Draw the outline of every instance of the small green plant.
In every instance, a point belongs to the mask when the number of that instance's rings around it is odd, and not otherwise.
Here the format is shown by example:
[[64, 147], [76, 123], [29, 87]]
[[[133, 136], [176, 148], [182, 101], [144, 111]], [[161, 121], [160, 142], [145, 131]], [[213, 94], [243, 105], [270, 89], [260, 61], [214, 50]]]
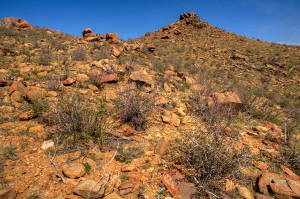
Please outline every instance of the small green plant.
[[91, 169], [91, 165], [89, 163], [85, 162], [81, 164], [85, 165], [84, 166], [87, 173], [89, 173], [89, 172]]
[[49, 106], [48, 101], [40, 99], [35, 99], [31, 100], [31, 108], [33, 112], [32, 114], [33, 118], [35, 118], [41, 116], [42, 116], [42, 114], [49, 111]]
[[120, 176], [121, 183], [122, 182], [123, 182], [129, 179], [127, 175], [128, 174], [124, 174]]
[[20, 158], [17, 156], [15, 149], [16, 151], [16, 147], [10, 147], [8, 148], [4, 151], [3, 156], [7, 159], [12, 160], [16, 160]]
[[169, 192], [168, 189], [164, 188], [161, 188], [161, 189], [157, 191], [158, 192], [154, 194], [156, 195], [154, 195], [156, 199], [161, 199]]
[[125, 148], [119, 148], [118, 151], [119, 154], [115, 156], [115, 160], [121, 162], [129, 163], [133, 160], [131, 159], [137, 158], [144, 154], [144, 151], [142, 147], [135, 146], [133, 147], [128, 147], [124, 149]]

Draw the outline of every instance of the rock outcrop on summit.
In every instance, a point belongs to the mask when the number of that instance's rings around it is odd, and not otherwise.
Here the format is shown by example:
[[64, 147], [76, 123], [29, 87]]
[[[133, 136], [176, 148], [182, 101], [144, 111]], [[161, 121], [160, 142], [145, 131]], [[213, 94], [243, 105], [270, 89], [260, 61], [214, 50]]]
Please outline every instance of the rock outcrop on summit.
[[4, 26], [9, 27], [13, 27], [17, 29], [21, 30], [33, 27], [28, 23], [28, 22], [22, 19], [18, 18], [10, 17], [5, 17], [7, 18], [3, 18], [2, 20], [4, 24]]

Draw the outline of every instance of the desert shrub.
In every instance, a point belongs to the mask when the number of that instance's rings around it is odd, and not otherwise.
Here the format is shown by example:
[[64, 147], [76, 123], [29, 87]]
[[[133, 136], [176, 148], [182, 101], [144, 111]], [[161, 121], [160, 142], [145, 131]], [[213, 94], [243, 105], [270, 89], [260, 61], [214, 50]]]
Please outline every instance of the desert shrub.
[[33, 118], [34, 118], [42, 116], [43, 113], [48, 112], [50, 107], [49, 108], [49, 104], [47, 100], [41, 99], [35, 99], [31, 100], [31, 109], [33, 112], [33, 116], [32, 114]]
[[86, 51], [84, 47], [78, 47], [72, 51], [71, 54], [72, 55], [72, 59], [76, 61], [84, 61], [86, 58]]
[[75, 144], [83, 144], [88, 139], [92, 139], [99, 143], [97, 144], [103, 145], [106, 131], [107, 123], [107, 111], [106, 106], [103, 100], [99, 98], [96, 102], [91, 102], [85, 97], [78, 93], [74, 92], [69, 95], [63, 94], [60, 95], [58, 100], [51, 108], [50, 114], [47, 116], [50, 117], [50, 122], [56, 125], [58, 130], [57, 135], [60, 144], [70, 144], [75, 146]]
[[53, 58], [53, 53], [51, 49], [46, 47], [43, 47], [39, 50], [38, 55], [38, 61], [37, 59], [38, 64], [43, 65], [49, 65]]
[[249, 161], [248, 162], [249, 153], [247, 149], [235, 149], [234, 140], [224, 136], [220, 132], [210, 131], [202, 132], [199, 130], [194, 130], [196, 131], [183, 132], [184, 138], [175, 142], [174, 147], [178, 151], [180, 156], [176, 158], [181, 160], [188, 170], [187, 175], [191, 181], [195, 183], [199, 189], [200, 196], [207, 195], [207, 191], [216, 193], [222, 192], [220, 188], [222, 186], [220, 182], [226, 178], [236, 176], [242, 167], [247, 165]]
[[45, 81], [46, 86], [49, 90], [56, 91], [60, 91], [62, 88], [62, 81], [59, 76], [50, 76], [46, 82]]
[[124, 89], [118, 93], [118, 97], [115, 101], [115, 106], [118, 113], [118, 117], [121, 121], [121, 122], [129, 124], [133, 126], [137, 129], [145, 129], [149, 121], [149, 117], [152, 112], [154, 109], [154, 99], [146, 95], [145, 95], [137, 89], [126, 88]]
[[300, 175], [300, 141], [298, 140], [294, 137], [293, 137], [288, 140], [288, 141], [284, 146], [282, 150], [282, 154], [283, 160], [279, 161], [282, 163], [287, 166], [295, 172], [296, 172], [297, 175]]
[[107, 59], [109, 58], [111, 53], [110, 51], [110, 47], [109, 45], [105, 43], [102, 45], [99, 44], [95, 42], [96, 43], [93, 43], [91, 48], [90, 53], [92, 60], [97, 61], [101, 59]]
[[152, 69], [157, 72], [162, 73], [163, 73], [167, 70], [167, 66], [166, 63], [164, 63], [161, 61], [157, 59], [153, 59], [151, 65], [152, 65]]
[[98, 87], [99, 88], [103, 88], [104, 84], [101, 80], [101, 79], [103, 75], [101, 74], [93, 74], [89, 75], [89, 82], [94, 85]]

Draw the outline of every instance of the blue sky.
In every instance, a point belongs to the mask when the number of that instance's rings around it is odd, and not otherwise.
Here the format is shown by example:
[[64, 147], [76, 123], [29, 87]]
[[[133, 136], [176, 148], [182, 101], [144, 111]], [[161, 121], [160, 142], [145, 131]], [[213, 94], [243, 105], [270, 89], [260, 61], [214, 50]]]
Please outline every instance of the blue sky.
[[152, 32], [179, 19], [180, 14], [188, 12], [193, 12], [199, 15], [200, 19], [208, 22], [213, 26], [245, 36], [270, 42], [292, 44], [296, 44], [300, 45], [300, 0], [149, 0], [122, 0], [36, 0], [0, 0], [0, 18], [9, 17], [15, 17], [24, 19], [34, 26], [45, 27], [80, 37], [83, 29], [90, 28], [96, 33], [103, 34], [110, 32], [118, 32], [121, 39], [136, 38], [141, 36], [148, 32]]

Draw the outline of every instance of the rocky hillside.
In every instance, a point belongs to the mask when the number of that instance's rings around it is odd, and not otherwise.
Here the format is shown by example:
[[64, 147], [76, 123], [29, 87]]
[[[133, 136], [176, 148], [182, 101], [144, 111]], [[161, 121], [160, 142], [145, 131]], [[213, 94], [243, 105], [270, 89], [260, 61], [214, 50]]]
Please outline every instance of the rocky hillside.
[[33, 27], [26, 20], [9, 17], [3, 19], [0, 28], [0, 198], [18, 199], [49, 198], [61, 199], [68, 198], [139, 198], [204, 198], [287, 199], [300, 198], [300, 137], [299, 133], [300, 105], [300, 47], [269, 43], [227, 32], [200, 20], [196, 13], [181, 14], [179, 20], [152, 33], [148, 32], [142, 37], [126, 41], [119, 39], [117, 33], [96, 34], [89, 28], [82, 31], [82, 37], [76, 37], [46, 28]]

